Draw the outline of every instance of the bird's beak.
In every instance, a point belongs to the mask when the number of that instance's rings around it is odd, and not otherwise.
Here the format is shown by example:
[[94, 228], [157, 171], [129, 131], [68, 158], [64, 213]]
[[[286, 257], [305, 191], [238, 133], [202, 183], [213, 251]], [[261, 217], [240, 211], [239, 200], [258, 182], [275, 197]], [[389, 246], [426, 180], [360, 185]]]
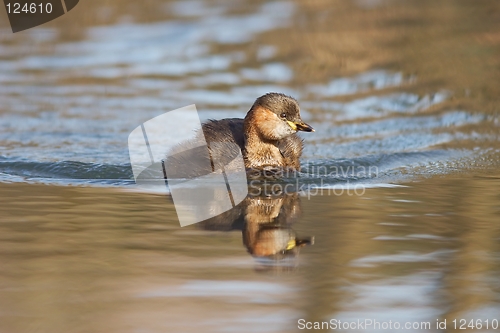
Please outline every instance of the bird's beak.
[[314, 128], [307, 124], [302, 121], [298, 122], [287, 121], [287, 122], [291, 128], [297, 131], [314, 132], [315, 132]]

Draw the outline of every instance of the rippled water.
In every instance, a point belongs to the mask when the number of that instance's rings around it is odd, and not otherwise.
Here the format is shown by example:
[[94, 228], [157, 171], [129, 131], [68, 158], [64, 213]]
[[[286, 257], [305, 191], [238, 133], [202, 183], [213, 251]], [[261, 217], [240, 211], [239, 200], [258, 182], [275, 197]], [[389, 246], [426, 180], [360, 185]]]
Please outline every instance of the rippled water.
[[[343, 58], [334, 41], [357, 56], [357, 47], [370, 49], [357, 39], [360, 27], [343, 35], [341, 12], [360, 24], [380, 14], [382, 23], [365, 32], [375, 40], [379, 29], [389, 37], [399, 22], [412, 38], [382, 42], [384, 53], [404, 52], [408, 44], [421, 51], [418, 37], [423, 26], [434, 24], [433, 11], [422, 13], [419, 8], [434, 8], [432, 4], [408, 3], [409, 13], [383, 1], [320, 2], [181, 1], [155, 2], [137, 8], [135, 2], [97, 4], [89, 0], [53, 23], [15, 35], [0, 21], [0, 263], [0, 332], [256, 332], [298, 332], [298, 320], [316, 321], [372, 319], [377, 321], [432, 322], [432, 328], [406, 331], [436, 331], [435, 320], [471, 319], [500, 320], [500, 286], [497, 278], [500, 266], [499, 117], [494, 94], [478, 93], [472, 75], [460, 91], [444, 71], [433, 74], [412, 68], [411, 58], [396, 67], [392, 58], [343, 71]], [[243, 117], [256, 97], [270, 91], [284, 92], [298, 98], [304, 120], [317, 130], [303, 135], [305, 147], [300, 178], [278, 183], [292, 185], [290, 193], [261, 193], [248, 197], [235, 208], [218, 217], [181, 229], [171, 199], [135, 188], [127, 147], [128, 134], [142, 123], [165, 112], [195, 103], [202, 119]], [[475, 63], [495, 63], [495, 55], [478, 48], [448, 54], [440, 66], [468, 75], [481, 67]], [[437, 22], [464, 22], [448, 16], [469, 8], [465, 5], [445, 5]], [[325, 32], [314, 27], [330, 22], [332, 49], [320, 49]], [[466, 26], [453, 34], [460, 45], [469, 43]], [[482, 43], [497, 41], [495, 31], [474, 38]], [[435, 36], [424, 34], [430, 45], [450, 45]], [[89, 14], [87, 18], [68, 17], [77, 14], [79, 8]], [[491, 29], [495, 20], [477, 19]], [[405, 20], [391, 17], [394, 12], [408, 15]], [[423, 60], [422, 68], [436, 68]], [[455, 54], [466, 54], [456, 63]], [[494, 85], [485, 74], [485, 84]], [[465, 66], [468, 59], [477, 67]]]
[[[377, 167], [381, 176], [400, 174], [403, 169], [408, 177], [433, 172], [433, 163], [443, 163], [446, 168], [455, 169], [471, 163], [484, 153], [484, 149], [462, 148], [460, 142], [489, 141], [491, 134], [480, 131], [484, 123], [498, 125], [498, 118], [460, 109], [451, 109], [440, 112], [427, 112], [453, 97], [453, 93], [444, 88], [423, 96], [407, 91], [419, 81], [418, 77], [381, 69], [347, 77], [335, 78], [322, 84], [293, 85], [294, 70], [275, 57], [276, 51], [272, 45], [259, 45], [253, 55], [233, 50], [234, 46], [251, 40], [264, 31], [285, 27], [291, 24], [296, 7], [290, 2], [274, 2], [259, 6], [252, 12], [238, 16], [226, 14], [230, 6], [221, 4], [212, 8], [213, 13], [191, 21], [182, 18], [187, 14], [183, 4], [176, 3], [171, 10], [178, 15], [175, 19], [147, 24], [125, 22], [109, 26], [88, 27], [82, 40], [59, 42], [57, 29], [38, 28], [21, 35], [3, 34], [3, 43], [0, 51], [2, 74], [1, 106], [2, 118], [0, 137], [1, 154], [0, 171], [3, 181], [42, 180], [60, 184], [77, 183], [120, 185], [132, 183], [127, 147], [127, 135], [139, 124], [164, 112], [196, 102], [202, 118], [243, 117], [255, 98], [269, 91], [287, 92], [300, 100], [304, 119], [315, 126], [317, 133], [303, 136], [306, 141], [304, 160], [313, 165], [319, 163], [334, 167], [340, 163], [367, 164]], [[218, 51], [225, 45], [233, 46], [230, 51]], [[448, 143], [454, 143], [454, 149], [442, 149]], [[349, 101], [340, 101], [335, 97], [348, 97]], [[497, 161], [485, 161], [485, 167]]]

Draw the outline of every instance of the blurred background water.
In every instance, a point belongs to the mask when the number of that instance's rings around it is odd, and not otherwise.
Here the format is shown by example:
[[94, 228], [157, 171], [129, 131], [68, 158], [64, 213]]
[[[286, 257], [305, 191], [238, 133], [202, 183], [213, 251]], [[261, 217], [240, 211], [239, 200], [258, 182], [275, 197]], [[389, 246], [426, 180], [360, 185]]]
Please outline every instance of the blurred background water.
[[[0, 330], [7, 332], [126, 332], [203, 331], [281, 332], [297, 330], [297, 320], [361, 319], [425, 321], [466, 318], [499, 320], [499, 186], [500, 6], [498, 1], [408, 1], [386, 0], [328, 1], [86, 1], [59, 19], [36, 28], [12, 35], [5, 12], [0, 11], [0, 194], [2, 201], [1, 219]], [[202, 119], [243, 117], [256, 97], [270, 91], [284, 92], [298, 98], [304, 120], [314, 126], [317, 132], [305, 135], [302, 182], [323, 187], [365, 185], [364, 195], [304, 194], [301, 198], [262, 198], [248, 202], [222, 219], [180, 229], [172, 204], [165, 197], [136, 193], [127, 150], [127, 136], [138, 125], [162, 113], [195, 103]], [[259, 262], [258, 245], [278, 239], [308, 239], [311, 245], [291, 254], [292, 261]], [[266, 215], [278, 225], [278, 234], [250, 226]], [[373, 167], [376, 172], [322, 174], [317, 170], [358, 170]], [[253, 215], [255, 205], [266, 208]]]
[[[249, 3], [203, 2], [172, 2], [143, 4], [146, 13], [138, 13], [119, 10], [113, 2], [82, 5], [79, 15], [72, 14], [54, 23], [14, 35], [4, 27], [0, 52], [2, 70], [0, 98], [2, 119], [0, 137], [1, 154], [0, 173], [5, 181], [45, 180], [61, 184], [77, 183], [132, 184], [126, 137], [139, 124], [167, 111], [195, 103], [203, 118], [243, 117], [255, 98], [269, 91], [285, 92], [297, 98], [301, 103], [305, 120], [316, 124], [317, 134], [304, 136], [307, 145], [303, 161], [333, 165], [344, 160], [355, 165], [362, 163], [378, 167], [381, 176], [388, 175], [396, 177], [402, 172], [407, 176], [461, 169], [484, 158], [479, 166], [488, 167], [497, 163], [490, 155], [498, 151], [498, 118], [496, 113], [456, 103], [462, 93], [444, 83], [440, 85], [419, 76], [416, 67], [410, 72], [373, 62], [359, 73], [349, 57], [323, 64], [324, 69], [294, 68], [305, 62], [319, 63], [315, 53], [325, 52], [319, 39], [317, 47], [305, 33], [317, 26], [304, 12], [309, 6], [288, 2]], [[346, 43], [335, 36], [344, 32], [335, 30], [325, 20], [325, 25], [332, 33], [323, 28], [311, 38], [329, 37], [328, 46]], [[330, 4], [322, 15], [331, 14], [335, 19], [345, 5]], [[324, 79], [309, 79], [310, 72], [330, 72]], [[150, 11], [163, 12], [164, 20], [149, 19]], [[98, 24], [84, 19], [94, 15], [111, 24]], [[388, 15], [393, 8], [380, 2], [380, 11]], [[467, 85], [461, 88], [477, 95], [476, 87]], [[295, 53], [307, 48], [311, 54], [301, 57]], [[273, 35], [285, 35], [291, 34], [286, 41]], [[342, 57], [332, 49], [331, 57]], [[443, 168], [432, 168], [435, 163], [443, 164]], [[63, 30], [76, 30], [75, 36]], [[417, 15], [408, 9], [408, 15]]]

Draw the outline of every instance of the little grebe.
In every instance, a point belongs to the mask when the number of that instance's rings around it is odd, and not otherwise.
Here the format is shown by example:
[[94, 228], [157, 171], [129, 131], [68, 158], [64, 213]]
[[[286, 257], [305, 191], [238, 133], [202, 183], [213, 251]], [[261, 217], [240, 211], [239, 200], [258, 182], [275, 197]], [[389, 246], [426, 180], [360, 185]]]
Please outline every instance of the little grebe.
[[301, 120], [298, 102], [293, 98], [281, 93], [268, 93], [256, 99], [244, 119], [234, 118], [219, 120], [210, 120], [201, 126], [212, 156], [214, 152], [210, 148], [211, 142], [222, 143], [236, 143], [240, 148], [243, 156], [246, 169], [255, 170], [260, 170], [268, 168], [274, 168], [296, 170], [300, 169], [300, 158], [303, 148], [303, 140], [296, 135], [296, 131], [314, 132], [313, 128]]

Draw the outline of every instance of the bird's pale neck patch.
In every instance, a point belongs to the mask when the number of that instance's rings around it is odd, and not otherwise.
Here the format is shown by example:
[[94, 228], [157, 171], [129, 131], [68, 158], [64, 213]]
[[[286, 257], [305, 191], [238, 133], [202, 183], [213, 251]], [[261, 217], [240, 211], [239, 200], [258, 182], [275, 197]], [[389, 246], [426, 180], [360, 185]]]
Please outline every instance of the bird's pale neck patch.
[[247, 162], [247, 167], [257, 168], [268, 165], [283, 165], [283, 157], [277, 145], [280, 138], [275, 135], [275, 129], [277, 125], [277, 122], [281, 122], [274, 113], [266, 109], [259, 107], [249, 112], [245, 120], [244, 126], [245, 136], [245, 158]]

